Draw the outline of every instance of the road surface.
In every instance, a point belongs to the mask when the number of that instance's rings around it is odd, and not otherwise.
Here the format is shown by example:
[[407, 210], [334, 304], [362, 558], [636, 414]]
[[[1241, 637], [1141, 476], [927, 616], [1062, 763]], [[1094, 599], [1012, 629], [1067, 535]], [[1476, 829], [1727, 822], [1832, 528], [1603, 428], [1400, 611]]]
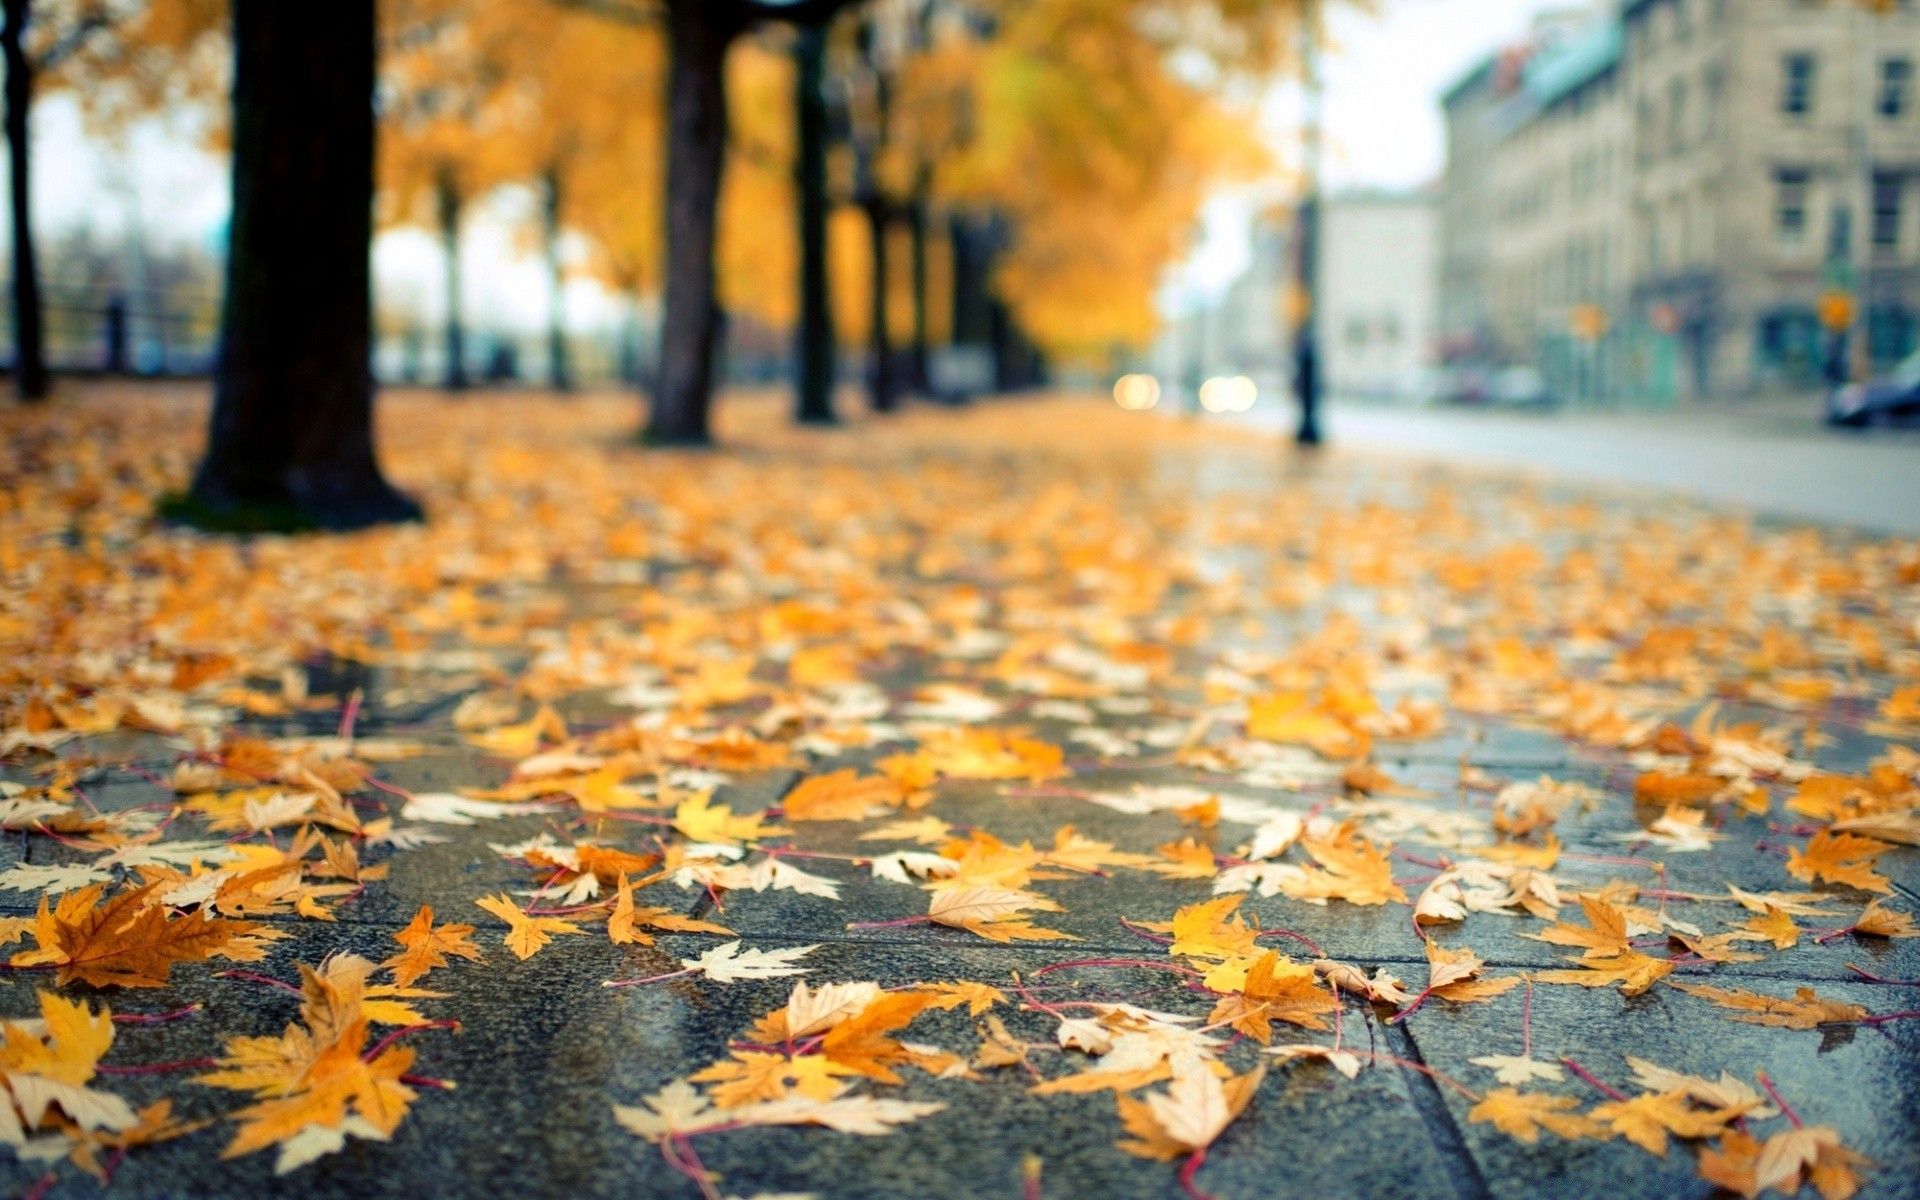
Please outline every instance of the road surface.
[[[1774, 406], [1742, 411], [1600, 413], [1491, 411], [1447, 408], [1415, 408], [1337, 401], [1329, 405], [1325, 430], [1334, 445], [1478, 466], [1516, 468], [1554, 477], [1667, 491], [1776, 518], [1830, 522], [1883, 533], [1920, 534], [1920, 430], [1849, 431], [1826, 428], [1815, 417]], [[1252, 413], [1240, 419], [1272, 429], [1291, 429], [1293, 410], [1265, 401]]]

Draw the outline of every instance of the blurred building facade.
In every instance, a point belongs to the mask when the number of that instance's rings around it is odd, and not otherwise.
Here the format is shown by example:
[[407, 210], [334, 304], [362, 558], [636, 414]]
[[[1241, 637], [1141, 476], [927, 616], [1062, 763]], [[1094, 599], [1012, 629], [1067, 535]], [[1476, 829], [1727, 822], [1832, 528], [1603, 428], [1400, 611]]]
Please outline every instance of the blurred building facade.
[[[1555, 392], [1568, 398], [1680, 400], [1747, 396], [1817, 384], [1837, 348], [1855, 370], [1896, 361], [1914, 348], [1920, 297], [1920, 113], [1915, 112], [1914, 71], [1920, 56], [1920, 10], [1904, 1], [1881, 13], [1858, 4], [1778, 0], [1624, 0], [1612, 11], [1556, 21], [1484, 62], [1444, 96], [1450, 158], [1441, 221], [1440, 344], [1450, 360], [1539, 365]], [[1828, 332], [1852, 324], [1845, 344]]]
[[1426, 369], [1433, 363], [1438, 331], [1440, 210], [1437, 197], [1427, 192], [1357, 192], [1334, 195], [1324, 207], [1318, 286], [1320, 348], [1328, 386], [1335, 395], [1389, 397], [1416, 396], [1424, 389]]

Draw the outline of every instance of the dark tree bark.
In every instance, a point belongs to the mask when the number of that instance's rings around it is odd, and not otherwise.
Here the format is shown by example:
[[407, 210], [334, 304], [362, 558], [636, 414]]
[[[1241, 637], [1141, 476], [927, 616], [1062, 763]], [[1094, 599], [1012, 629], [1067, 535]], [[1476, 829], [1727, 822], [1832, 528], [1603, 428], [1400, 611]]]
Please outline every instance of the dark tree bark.
[[870, 406], [874, 412], [889, 413], [899, 408], [899, 388], [889, 328], [889, 255], [890, 207], [883, 198], [875, 197], [867, 206], [872, 245], [872, 280], [870, 357], [869, 372]]
[[668, 175], [665, 308], [659, 371], [645, 440], [658, 445], [709, 445], [709, 414], [719, 317], [716, 290], [715, 249], [719, 195], [729, 124], [724, 72], [727, 49], [745, 27], [744, 15], [735, 5], [714, 0], [667, 0], [667, 19], [671, 58], [668, 109]]
[[21, 400], [36, 401], [49, 395], [50, 381], [44, 355], [44, 314], [31, 218], [30, 113], [33, 91], [33, 67], [25, 48], [26, 30], [32, 18], [31, 0], [4, 0], [4, 24], [0, 26], [0, 49], [5, 61], [5, 121], [10, 173], [14, 364], [15, 389]]
[[463, 196], [459, 182], [449, 166], [439, 172], [435, 190], [443, 252], [446, 314], [444, 337], [446, 359], [443, 386], [448, 391], [462, 391], [468, 387], [462, 293], [463, 288], [460, 237]]
[[801, 29], [796, 40], [796, 110], [798, 125], [797, 184], [801, 257], [796, 419], [803, 424], [836, 424], [833, 396], [836, 372], [835, 337], [830, 306], [827, 174], [828, 115], [824, 90], [827, 29], [823, 23]]
[[824, 23], [853, 0], [794, 0], [790, 3], [769, 3], [758, 0], [665, 0], [667, 32], [671, 58], [668, 104], [668, 174], [665, 309], [659, 367], [644, 441], [667, 445], [710, 445], [709, 415], [721, 318], [716, 299], [715, 249], [718, 201], [729, 127], [724, 75], [726, 54], [733, 41], [755, 20], [789, 21], [803, 27]]
[[929, 363], [929, 310], [930, 288], [928, 264], [928, 226], [927, 205], [924, 197], [917, 197], [907, 210], [907, 218], [911, 241], [912, 332], [906, 386], [918, 393], [925, 394], [930, 388]]
[[375, 0], [330, 0], [326, 4], [238, 0], [234, 3], [233, 206], [220, 348], [208, 450], [187, 498], [169, 506], [172, 516], [226, 529], [350, 528], [421, 517], [420, 507], [386, 483], [374, 450], [370, 264], [374, 158]]
[[549, 383], [557, 391], [571, 391], [573, 383], [566, 329], [563, 266], [561, 259], [562, 211], [562, 186], [559, 167], [553, 164], [546, 172], [544, 178], [543, 230], [545, 255], [550, 288], [548, 342]]

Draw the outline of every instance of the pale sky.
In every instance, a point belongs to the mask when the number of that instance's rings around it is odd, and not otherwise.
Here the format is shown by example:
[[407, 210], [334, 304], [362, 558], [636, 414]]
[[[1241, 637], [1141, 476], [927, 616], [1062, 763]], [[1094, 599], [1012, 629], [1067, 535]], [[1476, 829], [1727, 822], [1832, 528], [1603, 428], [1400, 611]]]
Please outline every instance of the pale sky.
[[[1334, 49], [1325, 61], [1328, 186], [1418, 187], [1436, 180], [1443, 166], [1444, 141], [1438, 108], [1439, 94], [1485, 55], [1521, 34], [1539, 12], [1581, 6], [1578, 0], [1374, 0], [1371, 13], [1342, 4], [1328, 18]], [[224, 165], [195, 146], [192, 131], [146, 126], [113, 147], [85, 137], [72, 102], [57, 96], [35, 108], [36, 215], [49, 240], [82, 224], [109, 238], [136, 220], [151, 241], [209, 243], [219, 235], [227, 204]], [[537, 265], [522, 260], [506, 211], [474, 221], [466, 245], [469, 314], [478, 322], [538, 327], [545, 308]], [[1217, 198], [1206, 213], [1205, 234], [1192, 260], [1174, 272], [1165, 296], [1168, 307], [1182, 308], [1198, 294], [1217, 294], [1247, 263], [1247, 221], [1261, 197], [1239, 192]], [[376, 255], [383, 293], [435, 319], [439, 252], [424, 234], [383, 236]], [[1283, 159], [1297, 148], [1298, 89], [1281, 86], [1268, 106], [1270, 137]], [[584, 295], [569, 297], [574, 312], [590, 321], [607, 310]]]
[[[1372, 4], [1347, 4], [1331, 10], [1327, 21], [1333, 51], [1323, 60], [1326, 186], [1415, 189], [1437, 181], [1444, 167], [1445, 142], [1438, 97], [1489, 53], [1523, 35], [1536, 14], [1591, 6], [1582, 0], [1372, 0]], [[1218, 197], [1207, 211], [1203, 241], [1185, 268], [1174, 273], [1162, 302], [1176, 311], [1203, 297], [1215, 296], [1246, 268], [1248, 217], [1263, 199], [1259, 195], [1233, 194]], [[1277, 87], [1268, 112], [1269, 139], [1284, 161], [1297, 161], [1299, 100], [1296, 86]]]

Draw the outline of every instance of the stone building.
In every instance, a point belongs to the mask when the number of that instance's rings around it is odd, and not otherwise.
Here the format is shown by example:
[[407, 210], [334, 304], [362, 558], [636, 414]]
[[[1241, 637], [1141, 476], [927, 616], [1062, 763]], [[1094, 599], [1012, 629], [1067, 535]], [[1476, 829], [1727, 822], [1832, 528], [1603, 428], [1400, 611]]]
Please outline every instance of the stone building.
[[1325, 203], [1317, 289], [1321, 319], [1318, 332], [1327, 385], [1335, 395], [1386, 397], [1416, 395], [1424, 384], [1423, 375], [1433, 362], [1438, 333], [1438, 204], [1432, 193], [1358, 191], [1336, 194]]
[[1855, 371], [1896, 361], [1914, 348], [1920, 293], [1920, 113], [1915, 112], [1915, 62], [1920, 59], [1920, 10], [1909, 0], [1877, 13], [1857, 4], [1809, 0], [1621, 0], [1618, 10], [1575, 34], [1540, 39], [1493, 57], [1445, 98], [1451, 144], [1443, 246], [1442, 316], [1449, 346], [1473, 331], [1485, 341], [1473, 350], [1498, 361], [1537, 362], [1563, 395], [1668, 400], [1743, 396], [1815, 385], [1834, 346], [1821, 322], [1852, 309], [1855, 330], [1843, 348]]
[[1618, 337], [1608, 341], [1607, 314], [1619, 311], [1629, 291], [1627, 263], [1630, 128], [1623, 99], [1620, 25], [1603, 21], [1537, 49], [1521, 68], [1518, 87], [1487, 115], [1493, 150], [1488, 163], [1493, 223], [1488, 239], [1491, 322], [1496, 347], [1541, 367], [1555, 392], [1577, 398], [1596, 398], [1618, 384]]

